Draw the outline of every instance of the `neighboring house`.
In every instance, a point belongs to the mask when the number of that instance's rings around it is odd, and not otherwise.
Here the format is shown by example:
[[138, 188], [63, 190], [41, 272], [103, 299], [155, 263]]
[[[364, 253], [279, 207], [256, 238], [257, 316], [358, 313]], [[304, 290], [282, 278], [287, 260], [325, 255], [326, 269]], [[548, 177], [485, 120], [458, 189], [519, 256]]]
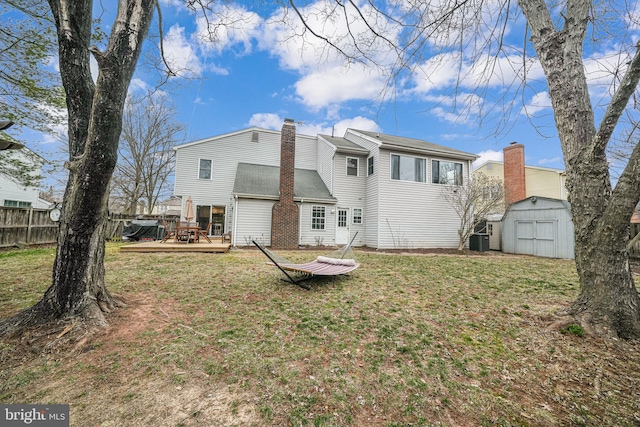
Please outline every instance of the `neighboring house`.
[[505, 209], [512, 203], [533, 196], [567, 200], [568, 194], [566, 187], [566, 174], [564, 170], [524, 165], [524, 144], [512, 143], [504, 149], [504, 162], [488, 160], [475, 169], [473, 173], [482, 173], [488, 176], [499, 178], [503, 180], [505, 187]]
[[345, 245], [358, 232], [354, 245], [376, 248], [457, 248], [459, 220], [455, 212], [442, 197], [442, 186], [459, 184], [468, 179], [476, 155], [419, 140], [352, 129], [348, 129], [343, 137], [297, 135], [292, 121], [286, 121], [280, 132], [255, 127], [193, 142], [176, 147], [175, 196], [192, 196], [197, 221], [202, 226], [212, 223], [211, 234], [231, 233], [233, 245], [249, 245], [253, 238], [273, 247], [296, 247], [300, 245]]
[[154, 209], [154, 214], [168, 216], [170, 215], [179, 216], [181, 212], [182, 202], [181, 198], [176, 196], [172, 196], [167, 199], [157, 203]]
[[[566, 187], [566, 174], [564, 170], [525, 165], [524, 145], [514, 142], [503, 149], [503, 162], [490, 160], [483, 163], [475, 169], [473, 173], [482, 173], [488, 176], [500, 178], [504, 182], [505, 192], [505, 202], [504, 207], [501, 211], [489, 216], [480, 228], [489, 235], [490, 249], [495, 250], [502, 250], [505, 237], [502, 230], [504, 212], [514, 203], [533, 197], [541, 197], [550, 199], [567, 200], [568, 194]], [[506, 238], [510, 240], [513, 236], [507, 235], [512, 230], [507, 230]]]
[[[52, 204], [39, 197], [39, 189], [36, 187], [26, 187], [16, 182], [5, 175], [0, 174], [0, 206], [9, 207], [48, 209]], [[41, 175], [41, 168], [44, 163], [43, 159], [35, 153], [30, 151], [26, 147], [18, 150], [11, 150], [3, 151], [0, 155], [9, 156], [25, 164], [31, 164], [37, 166], [34, 175]]]

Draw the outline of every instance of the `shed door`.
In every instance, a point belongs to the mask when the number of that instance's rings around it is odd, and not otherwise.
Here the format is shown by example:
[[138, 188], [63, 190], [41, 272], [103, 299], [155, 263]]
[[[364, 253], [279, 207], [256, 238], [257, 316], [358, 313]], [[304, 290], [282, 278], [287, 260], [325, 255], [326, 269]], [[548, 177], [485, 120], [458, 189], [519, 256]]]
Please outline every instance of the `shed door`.
[[516, 222], [516, 241], [515, 252], [519, 254], [526, 254], [545, 257], [556, 257], [557, 235], [557, 224], [555, 220], [522, 220]]

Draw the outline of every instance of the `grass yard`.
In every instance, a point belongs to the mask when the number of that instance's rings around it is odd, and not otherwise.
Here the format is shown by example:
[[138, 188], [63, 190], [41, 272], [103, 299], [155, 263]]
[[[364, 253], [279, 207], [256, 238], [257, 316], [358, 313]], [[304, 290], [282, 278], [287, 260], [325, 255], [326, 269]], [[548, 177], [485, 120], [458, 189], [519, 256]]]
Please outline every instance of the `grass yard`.
[[[129, 305], [109, 315], [110, 329], [94, 332], [62, 324], [0, 341], [0, 403], [70, 403], [72, 426], [630, 426], [640, 426], [640, 342], [605, 341], [580, 335], [580, 329], [569, 327], [564, 332], [547, 330], [557, 310], [566, 306], [578, 295], [577, 275], [572, 261], [500, 255], [454, 256], [443, 254], [389, 254], [355, 251], [361, 267], [347, 279], [311, 281], [311, 292], [281, 281], [279, 271], [265, 264], [265, 257], [256, 250], [239, 250], [224, 254], [158, 254], [120, 253], [116, 244], [107, 245], [106, 265], [108, 288]], [[38, 301], [50, 281], [54, 249], [0, 252], [0, 317], [6, 317]], [[282, 252], [294, 262], [312, 260], [320, 251]]]

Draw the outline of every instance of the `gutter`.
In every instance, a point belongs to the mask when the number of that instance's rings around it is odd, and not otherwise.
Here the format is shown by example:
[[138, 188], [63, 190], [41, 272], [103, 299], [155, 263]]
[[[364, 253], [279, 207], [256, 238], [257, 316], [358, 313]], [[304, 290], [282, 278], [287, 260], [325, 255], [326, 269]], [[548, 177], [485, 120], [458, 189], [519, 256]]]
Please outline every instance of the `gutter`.
[[[233, 193], [233, 197], [237, 199], [241, 198], [259, 200], [264, 200], [279, 201], [279, 196], [271, 195], [259, 195], [253, 194]], [[334, 198], [329, 199], [319, 198], [294, 197], [294, 202], [320, 203], [329, 204], [336, 204], [338, 200]]]
[[479, 156], [472, 154], [466, 154], [458, 152], [452, 152], [444, 150], [423, 149], [396, 145], [385, 143], [384, 142], [381, 146], [382, 149], [393, 151], [398, 151], [410, 153], [419, 153], [424, 154], [430, 156], [441, 156], [445, 157], [461, 159], [466, 160], [476, 160]]

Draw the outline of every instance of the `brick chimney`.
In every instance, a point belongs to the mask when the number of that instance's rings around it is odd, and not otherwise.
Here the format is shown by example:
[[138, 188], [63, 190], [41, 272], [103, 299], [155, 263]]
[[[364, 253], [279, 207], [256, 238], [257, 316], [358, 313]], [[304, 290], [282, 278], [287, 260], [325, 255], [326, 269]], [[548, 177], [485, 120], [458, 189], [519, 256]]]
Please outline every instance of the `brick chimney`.
[[272, 208], [272, 218], [271, 247], [279, 249], [298, 249], [298, 244], [299, 220], [298, 207], [294, 201], [294, 180], [296, 128], [292, 119], [285, 119], [281, 132], [281, 153], [280, 168], [279, 201], [274, 204]]
[[524, 161], [524, 145], [514, 142], [503, 149], [504, 157], [504, 175], [505, 197], [505, 208], [508, 208], [510, 204], [522, 200], [526, 198], [525, 168]]

